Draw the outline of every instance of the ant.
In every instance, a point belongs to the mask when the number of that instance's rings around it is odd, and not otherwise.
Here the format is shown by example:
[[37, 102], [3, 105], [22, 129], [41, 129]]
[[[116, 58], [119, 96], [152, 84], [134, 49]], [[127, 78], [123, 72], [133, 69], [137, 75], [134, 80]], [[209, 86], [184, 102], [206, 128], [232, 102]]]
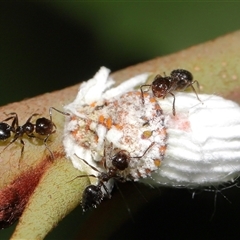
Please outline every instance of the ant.
[[[124, 182], [125, 180], [124, 178], [119, 175], [119, 172], [123, 171], [128, 168], [130, 160], [133, 158], [137, 158], [139, 159], [143, 157], [147, 152], [155, 143], [154, 141], [144, 152], [141, 156], [133, 157], [131, 157], [129, 152], [125, 150], [121, 150], [119, 151], [114, 155], [110, 157], [110, 159], [112, 166], [107, 168], [106, 163], [106, 158], [104, 155], [103, 160], [103, 161], [105, 169], [107, 169], [107, 172], [101, 172], [96, 168], [88, 163], [85, 159], [80, 159], [86, 164], [99, 173], [98, 177], [92, 174], [90, 175], [83, 175], [78, 177], [84, 177], [89, 176], [94, 177], [98, 179], [98, 183], [99, 184], [95, 185], [92, 184], [85, 188], [83, 192], [82, 199], [82, 207], [84, 212], [89, 209], [94, 207], [95, 208], [100, 204], [104, 197], [104, 194], [102, 190], [102, 186], [110, 200], [111, 196], [105, 184], [106, 183], [111, 179], [115, 179]], [[105, 156], [105, 152], [104, 150], [104, 154]], [[112, 148], [112, 143], [111, 146]]]
[[143, 91], [142, 87], [151, 87], [152, 89], [153, 95], [158, 98], [165, 98], [167, 94], [171, 94], [173, 97], [173, 107], [172, 109], [174, 117], [176, 113], [175, 108], [175, 95], [171, 92], [180, 90], [184, 91], [186, 88], [190, 86], [196, 95], [197, 99], [201, 102], [195, 89], [193, 86], [194, 83], [196, 83], [199, 90], [199, 83], [197, 80], [193, 80], [193, 76], [192, 73], [186, 70], [182, 69], [175, 69], [177, 70], [173, 70], [170, 74], [170, 76], [166, 76], [164, 72], [164, 77], [160, 75], [156, 75], [152, 84], [141, 85], [140, 90], [141, 88], [141, 96], [143, 105], [145, 103], [144, 98]]
[[[39, 114], [35, 113], [30, 116], [26, 122], [26, 123], [21, 126], [20, 127], [17, 113], [13, 112], [8, 115], [13, 115], [4, 120], [0, 123], [0, 140], [6, 140], [11, 137], [11, 131], [14, 135], [13, 138], [7, 145], [3, 150], [3, 151], [18, 139], [20, 139], [21, 145], [22, 143], [21, 155], [21, 157], [24, 151], [24, 146], [25, 144], [22, 138], [24, 134], [31, 138], [37, 138], [34, 134], [34, 132], [38, 134], [39, 135], [46, 136], [43, 140], [45, 147], [47, 148], [51, 155], [52, 159], [54, 159], [53, 154], [47, 144], [48, 139], [52, 134], [56, 132], [56, 126], [52, 120], [52, 109], [53, 109], [58, 112], [65, 115], [69, 115], [69, 114], [61, 111], [53, 107], [49, 107], [49, 113], [50, 119], [44, 118], [46, 117], [39, 118], [37, 119], [35, 124], [31, 122], [32, 118], [39, 115]], [[4, 122], [11, 120], [12, 119], [13, 119], [12, 123], [10, 125]]]

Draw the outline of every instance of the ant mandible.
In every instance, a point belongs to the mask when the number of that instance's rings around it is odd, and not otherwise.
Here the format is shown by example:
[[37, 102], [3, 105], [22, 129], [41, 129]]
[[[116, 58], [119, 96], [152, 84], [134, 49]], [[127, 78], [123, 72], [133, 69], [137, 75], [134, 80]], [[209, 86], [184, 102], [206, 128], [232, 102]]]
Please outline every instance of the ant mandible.
[[[34, 135], [34, 132], [40, 135], [45, 136], [46, 136], [43, 140], [45, 147], [47, 148], [51, 155], [52, 159], [54, 159], [53, 154], [47, 144], [48, 139], [52, 134], [56, 132], [56, 126], [52, 120], [52, 109], [60, 113], [65, 115], [69, 115], [69, 114], [61, 111], [53, 107], [49, 107], [49, 115], [50, 119], [44, 118], [46, 117], [39, 118], [37, 119], [35, 124], [34, 125], [31, 121], [34, 116], [38, 116], [40, 114], [35, 113], [30, 116], [26, 122], [26, 123], [21, 126], [20, 127], [17, 113], [13, 112], [8, 115], [14, 115], [4, 120], [0, 123], [0, 140], [6, 140], [11, 137], [11, 131], [14, 135], [13, 138], [7, 145], [3, 150], [3, 151], [18, 139], [20, 139], [21, 145], [22, 143], [21, 155], [21, 157], [24, 151], [24, 146], [25, 144], [22, 138], [24, 134], [31, 138], [36, 138], [38, 137]], [[12, 118], [13, 120], [11, 125], [10, 125], [4, 122], [11, 120]]]
[[114, 155], [110, 157], [110, 159], [112, 166], [108, 168], [106, 166], [106, 158], [104, 155], [103, 160], [105, 169], [107, 169], [107, 172], [101, 172], [96, 168], [88, 163], [85, 159], [80, 159], [86, 164], [99, 173], [98, 177], [92, 174], [90, 175], [84, 175], [76, 177], [84, 177], [89, 176], [93, 177], [98, 178], [98, 183], [99, 184], [95, 185], [92, 184], [85, 188], [83, 192], [82, 199], [82, 205], [83, 211], [85, 211], [89, 209], [94, 207], [95, 208], [100, 204], [104, 197], [104, 192], [103, 194], [102, 187], [103, 187], [109, 199], [111, 198], [111, 195], [108, 190], [105, 184], [106, 183], [111, 179], [115, 179], [124, 182], [125, 179], [119, 175], [119, 172], [123, 171], [128, 168], [131, 158], [142, 158], [147, 152], [154, 144], [154, 142], [150, 144], [150, 145], [144, 152], [141, 156], [133, 157], [131, 157], [129, 152], [125, 150], [121, 150], [119, 151]]
[[186, 70], [182, 69], [176, 69], [171, 72], [170, 76], [166, 76], [156, 75], [152, 84], [141, 85], [140, 90], [141, 88], [141, 96], [143, 105], [145, 103], [144, 98], [144, 94], [143, 87], [151, 87], [152, 89], [153, 95], [158, 98], [165, 98], [167, 94], [171, 94], [173, 97], [173, 106], [172, 110], [173, 110], [174, 117], [176, 113], [175, 108], [175, 95], [171, 92], [175, 91], [179, 91], [181, 90], [183, 91], [188, 87], [190, 86], [196, 95], [197, 99], [201, 102], [195, 89], [193, 86], [194, 83], [196, 83], [199, 90], [199, 83], [197, 80], [193, 80], [193, 76], [192, 73]]

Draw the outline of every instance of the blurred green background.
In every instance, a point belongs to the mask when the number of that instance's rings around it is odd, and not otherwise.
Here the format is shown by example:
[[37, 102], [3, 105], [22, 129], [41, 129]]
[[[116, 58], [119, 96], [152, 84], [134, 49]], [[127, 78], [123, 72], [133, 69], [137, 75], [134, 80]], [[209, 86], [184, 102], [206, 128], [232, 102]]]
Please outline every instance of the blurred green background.
[[1, 85], [1, 92], [0, 105], [24, 99], [72, 85], [89, 78], [103, 65], [114, 71], [136, 63], [171, 53], [239, 29], [240, 25], [239, 3], [228, 2], [224, 3], [176, 2], [151, 2], [127, 3], [115, 1], [109, 2], [85, 2], [77, 3], [61, 2], [43, 3], [11, 1], [0, 4], [1, 30], [0, 44], [1, 48], [1, 69], [0, 73]]
[[[55, 1], [50, 3], [30, 1], [29, 2], [11, 1], [0, 3], [0, 68], [1, 90], [0, 105], [20, 100], [69, 86], [92, 77], [102, 64], [114, 71], [136, 63], [178, 51], [193, 45], [207, 41], [239, 29], [240, 25], [240, 2], [221, 2], [217, 1], [205, 2], [192, 1], [158, 2], [128, 2], [114, 1], [102, 2], [98, 1], [73, 3]], [[222, 192], [232, 201], [232, 205], [219, 193], [203, 191], [192, 200], [190, 191], [178, 189], [153, 189], [139, 185], [140, 192], [131, 183], [119, 184], [125, 199], [122, 199], [118, 190], [114, 191], [112, 199], [104, 201], [98, 208], [83, 215], [80, 207], [68, 216], [46, 239], [178, 239], [182, 237], [186, 239], [217, 239], [230, 238], [239, 232], [238, 221], [232, 216], [239, 216], [240, 208], [237, 203], [240, 199], [240, 195], [237, 190], [230, 189], [228, 193]], [[0, 232], [0, 239], [8, 239], [15, 226]], [[127, 205], [130, 210], [130, 215], [127, 210]], [[211, 214], [216, 212], [211, 220]], [[217, 201], [214, 200], [217, 195]]]

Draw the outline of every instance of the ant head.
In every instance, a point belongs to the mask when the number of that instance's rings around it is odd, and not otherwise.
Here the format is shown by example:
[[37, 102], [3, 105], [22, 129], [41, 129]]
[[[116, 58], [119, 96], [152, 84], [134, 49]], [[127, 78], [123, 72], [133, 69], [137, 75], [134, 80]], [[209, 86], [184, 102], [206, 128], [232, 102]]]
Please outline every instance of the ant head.
[[120, 151], [111, 158], [112, 164], [113, 166], [119, 170], [123, 171], [124, 170], [127, 168], [130, 160], [130, 156], [129, 152], [125, 151], [126, 150], [122, 150]]
[[96, 207], [103, 199], [103, 193], [101, 189], [101, 187], [93, 185], [88, 185], [90, 186], [86, 187], [83, 193], [82, 198], [82, 205], [83, 211], [85, 211], [93, 207]]
[[154, 80], [152, 84], [152, 91], [155, 97], [159, 98], [164, 97], [166, 96], [170, 89], [172, 84], [171, 81], [172, 80], [171, 77], [162, 77], [161, 75], [157, 75]]
[[36, 121], [36, 133], [37, 133], [41, 135], [48, 135], [54, 133], [54, 129], [55, 125], [52, 121], [48, 119], [43, 117], [44, 118], [38, 118]]
[[186, 87], [186, 85], [191, 84], [193, 80], [193, 75], [189, 71], [182, 69], [175, 69], [177, 70], [173, 70], [170, 75], [172, 75], [170, 76], [178, 81], [178, 85], [177, 83], [179, 89], [184, 88], [182, 87]]

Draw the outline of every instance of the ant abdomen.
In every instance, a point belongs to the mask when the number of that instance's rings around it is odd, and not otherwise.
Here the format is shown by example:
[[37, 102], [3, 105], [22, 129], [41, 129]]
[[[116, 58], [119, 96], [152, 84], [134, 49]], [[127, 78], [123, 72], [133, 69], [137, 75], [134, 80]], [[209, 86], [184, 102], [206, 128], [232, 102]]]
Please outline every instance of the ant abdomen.
[[0, 140], [2, 140], [2, 141], [6, 140], [11, 136], [11, 132], [14, 132], [14, 129], [9, 125], [7, 123], [1, 122], [0, 125]]
[[82, 199], [82, 207], [83, 211], [85, 211], [89, 209], [94, 207], [95, 208], [100, 204], [103, 199], [103, 193], [101, 188], [100, 185], [88, 185], [83, 192]]
[[182, 69], [175, 69], [177, 70], [173, 70], [170, 75], [171, 75], [172, 78], [176, 80], [177, 84], [176, 86], [176, 90], [183, 90], [194, 83], [193, 78], [193, 77], [192, 73], [186, 70]]
[[[16, 118], [14, 117], [10, 117], [6, 119], [1, 122], [0, 123], [0, 140], [3, 141], [4, 141], [11, 137], [11, 132], [14, 133], [16, 132], [14, 126], [16, 123]], [[7, 121], [11, 120], [12, 118], [13, 120], [11, 125], [10, 125], [4, 122]]]

